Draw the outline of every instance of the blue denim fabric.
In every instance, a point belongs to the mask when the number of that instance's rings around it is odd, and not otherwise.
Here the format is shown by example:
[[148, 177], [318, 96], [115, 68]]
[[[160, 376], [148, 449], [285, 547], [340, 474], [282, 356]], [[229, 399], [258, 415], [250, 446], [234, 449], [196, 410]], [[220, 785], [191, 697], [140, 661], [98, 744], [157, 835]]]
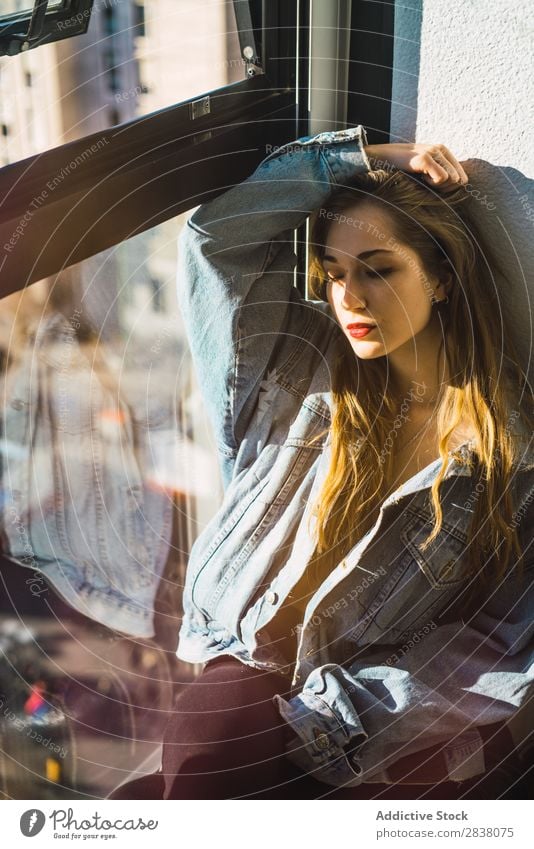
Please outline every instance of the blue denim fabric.
[[[47, 581], [74, 609], [120, 632], [139, 637], [154, 636], [153, 609], [158, 585], [170, 548], [172, 520], [172, 498], [155, 480], [154, 460], [157, 447], [170, 452], [176, 449], [176, 431], [173, 405], [148, 396], [145, 388], [138, 402], [117, 408], [117, 394], [100, 379], [97, 366], [84, 355], [69, 320], [59, 313], [41, 319], [32, 344], [27, 346], [20, 360], [9, 369], [2, 409], [2, 435], [3, 553], [28, 569], [27, 590], [38, 596], [47, 591]], [[108, 412], [117, 412], [117, 418], [105, 419]]]
[[[226, 495], [219, 511], [195, 542], [189, 560], [184, 597], [184, 614], [177, 655], [188, 662], [202, 662], [227, 653], [252, 666], [280, 670], [284, 662], [269, 634], [269, 625], [305, 569], [314, 544], [307, 526], [310, 508], [329, 462], [329, 437], [312, 446], [311, 438], [328, 428], [331, 416], [330, 371], [336, 334], [341, 333], [328, 304], [302, 299], [294, 285], [293, 230], [325, 202], [332, 188], [368, 167], [362, 145], [363, 127], [302, 138], [267, 156], [250, 177], [194, 211], [180, 236], [177, 288], [195, 364], [217, 443]], [[526, 702], [534, 683], [532, 552], [525, 580], [518, 585], [512, 573], [468, 623], [454, 614], [450, 605], [466, 585], [463, 568], [474, 483], [469, 463], [473, 446], [466, 442], [451, 458], [442, 487], [443, 529], [424, 554], [417, 548], [432, 526], [428, 492], [442, 462], [434, 460], [383, 502], [376, 524], [333, 571], [309, 601], [299, 639], [290, 700], [274, 697], [281, 714], [298, 736], [288, 747], [289, 759], [327, 784], [355, 786], [363, 782], [388, 782], [387, 767], [398, 759], [443, 741], [449, 777], [460, 782], [485, 771], [478, 726], [509, 719]], [[528, 450], [514, 477], [513, 489], [523, 550], [532, 542], [533, 456]]]

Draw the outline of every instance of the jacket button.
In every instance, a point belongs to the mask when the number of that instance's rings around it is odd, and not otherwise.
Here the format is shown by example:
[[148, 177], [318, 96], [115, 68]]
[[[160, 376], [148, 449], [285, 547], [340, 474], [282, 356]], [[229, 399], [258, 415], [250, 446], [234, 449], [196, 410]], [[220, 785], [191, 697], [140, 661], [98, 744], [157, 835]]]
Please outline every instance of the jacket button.
[[273, 591], [269, 591], [266, 595], [266, 601], [269, 603], [274, 605], [278, 601], [278, 597], [277, 593]]
[[315, 742], [317, 746], [320, 750], [325, 750], [329, 748], [330, 744], [330, 740], [328, 734], [322, 732], [318, 729], [314, 729]]

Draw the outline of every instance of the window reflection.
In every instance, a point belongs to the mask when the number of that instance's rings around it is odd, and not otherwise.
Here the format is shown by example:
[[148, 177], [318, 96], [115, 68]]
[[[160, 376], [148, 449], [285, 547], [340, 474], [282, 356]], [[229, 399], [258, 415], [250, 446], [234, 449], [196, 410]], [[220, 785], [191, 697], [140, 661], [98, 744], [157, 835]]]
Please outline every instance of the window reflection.
[[[28, 2], [28, 0], [0, 0], [0, 17], [10, 14], [32, 11], [34, 7], [34, 3]], [[65, 0], [48, 0], [48, 4], [47, 9], [50, 10], [61, 7]]]
[[[7, 766], [0, 774], [0, 798], [101, 798], [142, 764], [146, 772], [158, 768], [158, 744], [175, 689], [195, 674], [195, 667], [178, 662], [175, 653], [181, 619], [181, 596], [190, 545], [217, 509], [223, 493], [214, 442], [199, 393], [182, 324], [175, 279], [177, 235], [187, 216], [182, 215], [2, 300], [0, 315], [0, 702], [0, 748]], [[232, 4], [221, 0], [96, 0], [88, 33], [0, 60], [0, 167], [75, 139], [245, 78]], [[13, 8], [0, 2], [0, 14]]]
[[83, 582], [108, 593], [108, 580], [119, 598], [130, 599], [138, 588], [155, 589], [170, 553], [173, 504], [178, 500], [190, 519], [189, 538], [179, 540], [181, 558], [220, 500], [221, 486], [215, 452], [195, 380], [182, 324], [175, 283], [176, 218], [4, 300], [1, 317], [3, 366], [2, 500], [7, 509], [12, 501], [19, 521], [4, 523], [9, 555], [32, 568], [42, 568], [66, 598], [83, 613], [107, 622], [100, 606], [81, 592], [74, 574], [72, 588], [61, 570], [82, 571]]
[[[212, 90], [246, 79], [245, 64], [241, 56], [233, 4], [224, 0], [98, 0], [94, 4], [87, 33], [10, 57], [0, 57], [0, 167], [6, 164]], [[0, 2], [0, 14], [5, 7]]]
[[[7, 727], [6, 748], [22, 765], [7, 777], [12, 798], [71, 798], [87, 784], [92, 794], [105, 795], [140, 761], [156, 754], [174, 686], [192, 676], [193, 667], [180, 663], [174, 655], [181, 619], [181, 595], [190, 545], [217, 508], [223, 494], [211, 429], [204, 413], [183, 328], [175, 280], [177, 234], [185, 219], [182, 215], [3, 300], [0, 315], [1, 404], [0, 479], [2, 550], [1, 581], [13, 583], [0, 608], [0, 641], [7, 661], [0, 663], [0, 693], [10, 693], [10, 712], [19, 724]], [[49, 705], [45, 725], [54, 718], [54, 745], [70, 753], [64, 758], [29, 744], [27, 737], [37, 719], [25, 717], [24, 706], [37, 686]], [[29, 625], [34, 636], [21, 655], [20, 636]], [[41, 614], [33, 619], [27, 615], [29, 602], [41, 604]], [[81, 766], [72, 763], [73, 746], [85, 754]], [[96, 770], [90, 755], [97, 747], [100, 760]]]

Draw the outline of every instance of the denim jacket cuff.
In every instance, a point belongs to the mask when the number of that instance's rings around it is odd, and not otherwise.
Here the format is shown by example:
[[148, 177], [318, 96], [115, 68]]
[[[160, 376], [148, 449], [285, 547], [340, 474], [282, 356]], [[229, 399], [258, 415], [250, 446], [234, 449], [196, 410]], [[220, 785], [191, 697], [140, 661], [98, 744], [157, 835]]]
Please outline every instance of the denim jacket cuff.
[[[332, 765], [341, 758], [346, 762], [349, 748], [352, 757], [356, 748], [360, 748], [368, 737], [362, 726], [355, 727], [353, 719], [350, 729], [336, 713], [327, 702], [309, 690], [305, 690], [289, 700], [285, 700], [278, 694], [273, 697], [273, 701], [282, 717], [290, 726], [301, 741], [301, 745], [296, 742], [290, 743], [291, 759], [306, 771], [321, 770]], [[356, 778], [361, 772], [361, 768], [351, 759], [351, 770]]]
[[[323, 152], [334, 180], [336, 184], [344, 184], [347, 178], [347, 174], [352, 174], [354, 166], [361, 166], [362, 161], [368, 171], [373, 170], [364, 147], [368, 145], [367, 135], [364, 126], [359, 126], [336, 132], [324, 132], [315, 137], [315, 141], [325, 144]], [[358, 145], [356, 150], [354, 146], [355, 141]]]
[[311, 148], [319, 148], [327, 163], [333, 184], [342, 185], [357, 171], [362, 169], [362, 165], [369, 171], [373, 170], [365, 149], [368, 144], [366, 129], [361, 125], [336, 131], [325, 131], [312, 136], [303, 136], [294, 142], [284, 145], [275, 152], [270, 154], [263, 160], [262, 165], [274, 159], [280, 159], [284, 156], [291, 155], [297, 150], [305, 150]]

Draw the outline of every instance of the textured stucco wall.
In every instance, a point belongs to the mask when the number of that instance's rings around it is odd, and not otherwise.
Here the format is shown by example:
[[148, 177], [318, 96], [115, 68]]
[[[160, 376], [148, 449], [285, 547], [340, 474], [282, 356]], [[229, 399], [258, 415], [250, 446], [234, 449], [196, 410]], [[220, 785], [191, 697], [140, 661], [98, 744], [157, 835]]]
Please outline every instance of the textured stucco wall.
[[446, 4], [439, 0], [414, 0], [409, 4], [396, 2], [391, 141], [442, 142], [465, 164], [470, 180], [467, 189], [479, 200], [475, 208], [511, 279], [512, 291], [503, 286], [503, 308], [509, 310], [524, 365], [534, 379], [534, 338], [532, 322], [532, 305], [534, 301], [534, 197], [532, 181], [534, 177], [534, 147], [532, 143], [534, 67], [532, 57], [532, 43], [534, 32], [534, 8], [529, 0], [453, 0]]

